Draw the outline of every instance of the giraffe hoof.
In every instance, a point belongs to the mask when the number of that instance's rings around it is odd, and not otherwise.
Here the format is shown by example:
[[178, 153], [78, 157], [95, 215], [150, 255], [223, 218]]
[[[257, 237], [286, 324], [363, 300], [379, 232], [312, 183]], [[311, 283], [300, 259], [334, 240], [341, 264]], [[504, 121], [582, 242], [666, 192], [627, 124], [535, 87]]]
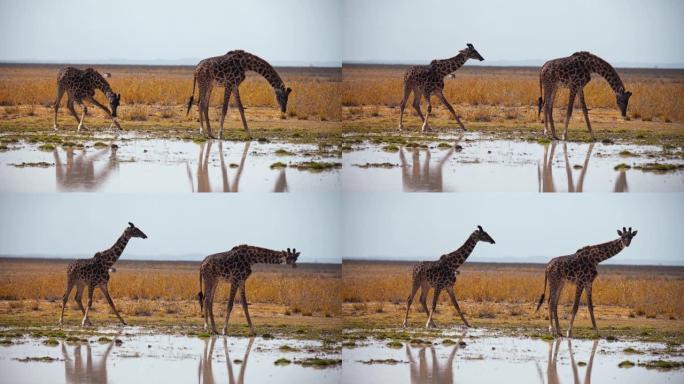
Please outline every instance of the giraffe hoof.
[[398, 130], [398, 131], [402, 131], [404, 127], [401, 125], [399, 125]]
[[571, 330], [568, 330], [566, 333], [566, 337], [568, 338], [572, 338], [572, 334]]

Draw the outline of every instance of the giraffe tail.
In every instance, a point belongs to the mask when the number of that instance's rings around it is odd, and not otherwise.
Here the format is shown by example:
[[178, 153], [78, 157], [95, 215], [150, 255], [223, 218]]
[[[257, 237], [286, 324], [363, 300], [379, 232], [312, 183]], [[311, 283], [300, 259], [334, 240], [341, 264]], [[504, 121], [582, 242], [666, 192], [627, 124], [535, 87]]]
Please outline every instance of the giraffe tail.
[[186, 117], [189, 113], [191, 108], [194, 101], [194, 96], [196, 85], [196, 73], [193, 78], [193, 88], [192, 93], [188, 100], [187, 106]]
[[540, 73], [539, 86], [540, 92], [540, 96], [538, 99], [538, 119], [539, 119], [543, 105], [543, 97], [542, 80], [541, 75]]
[[536, 312], [539, 310], [544, 300], [545, 296], [546, 289], [548, 277], [548, 276], [545, 272], [544, 288], [541, 296], [538, 302], [538, 304], [535, 311]]
[[201, 311], [203, 311], [203, 302], [204, 296], [202, 286], [202, 274], [200, 269], [199, 280], [200, 286], [200, 290], [197, 295]]

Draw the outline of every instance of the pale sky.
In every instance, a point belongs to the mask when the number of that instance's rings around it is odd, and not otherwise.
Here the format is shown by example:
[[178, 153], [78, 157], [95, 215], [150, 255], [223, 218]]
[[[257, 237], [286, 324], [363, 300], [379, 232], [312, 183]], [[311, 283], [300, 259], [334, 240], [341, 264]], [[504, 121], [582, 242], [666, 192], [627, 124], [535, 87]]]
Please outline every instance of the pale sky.
[[[428, 62], [433, 59], [453, 56], [468, 43], [472, 43], [486, 60], [480, 64], [491, 65], [499, 61], [537, 60], [543, 62], [552, 58], [567, 56], [579, 50], [591, 51], [616, 65], [634, 63], [684, 63], [683, 24], [684, 0], [575, 0], [559, 1], [537, 0], [485, 0], [481, 1], [447, 0], [344, 0], [343, 61], [414, 62]], [[473, 60], [466, 65], [476, 65]]]
[[583, 246], [597, 244], [617, 239], [617, 229], [632, 226], [638, 233], [630, 246], [605, 263], [622, 264], [671, 264], [684, 265], [684, 238], [681, 233], [684, 226], [684, 199], [681, 193], [640, 193], [630, 194], [596, 193], [575, 194], [491, 193], [418, 194], [402, 193], [347, 193], [343, 207], [345, 240], [343, 244], [343, 258], [414, 260], [434, 260], [443, 254], [457, 249], [479, 224], [495, 239], [496, 244], [479, 243], [468, 261], [545, 262], [554, 257], [573, 253]]
[[293, 247], [302, 253], [298, 261], [339, 263], [341, 259], [340, 228], [340, 201], [337, 193], [304, 193], [290, 194], [256, 193], [226, 195], [222, 194], [140, 194], [66, 193], [18, 194], [4, 193], [0, 198], [0, 255], [32, 256], [71, 258], [92, 256], [95, 252], [109, 248], [121, 234], [130, 221], [148, 235], [148, 239], [131, 239], [124, 253], [123, 259], [172, 259], [176, 258], [200, 260], [212, 253], [221, 252], [243, 243], [279, 250]]
[[340, 64], [341, 14], [340, 0], [252, 0], [246, 1], [224, 0], [127, 0], [105, 1], [79, 0], [0, 0], [0, 61], [110, 62], [125, 61], [137, 62], [161, 60], [182, 60], [184, 64], [195, 64], [197, 59], [219, 55], [233, 49], [242, 49], [252, 52], [277, 65]]

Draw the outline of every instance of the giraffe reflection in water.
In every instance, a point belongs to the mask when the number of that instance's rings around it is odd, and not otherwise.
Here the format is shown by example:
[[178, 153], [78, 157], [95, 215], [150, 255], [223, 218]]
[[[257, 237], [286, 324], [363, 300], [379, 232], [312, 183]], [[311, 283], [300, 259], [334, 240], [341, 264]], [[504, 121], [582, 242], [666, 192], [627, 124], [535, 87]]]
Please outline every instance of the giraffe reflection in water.
[[[250, 146], [250, 141], [245, 142], [244, 147], [239, 164], [230, 166], [237, 168], [236, 172], [231, 182], [228, 176], [227, 166], [223, 155], [223, 145], [222, 141], [218, 141], [218, 153], [220, 165], [221, 179], [221, 186], [218, 188], [212, 187], [209, 172], [209, 160], [211, 155], [212, 145], [212, 141], [210, 140], [199, 145], [199, 154], [197, 170], [194, 178], [189, 165], [186, 162], [186, 169], [192, 192], [239, 192], [239, 185], [246, 161]], [[273, 192], [288, 192], [288, 185], [285, 170], [279, 170], [279, 174], [274, 185]]]
[[[93, 360], [91, 345], [87, 343], [77, 345], [73, 347], [72, 353], [73, 357], [70, 357], [67, 349], [66, 342], [61, 342], [61, 350], [64, 360], [65, 376], [65, 380], [67, 384], [88, 383], [108, 383], [107, 364], [107, 360], [112, 350], [114, 343], [110, 342], [107, 347], [102, 356]], [[82, 355], [82, 349], [85, 349], [85, 356]]]
[[[546, 384], [557, 384], [561, 383], [557, 369], [557, 360], [561, 339], [559, 338], [552, 342], [548, 343], [549, 347]], [[586, 370], [583, 384], [590, 384], [594, 358], [598, 344], [598, 340], [594, 340], [589, 360], [586, 364]], [[579, 384], [580, 382], [579, 378], [578, 365], [575, 361], [574, 356], [571, 339], [567, 339], [568, 345], [568, 350], [570, 357], [570, 363], [572, 370], [573, 382]], [[538, 363], [537, 364], [537, 370], [539, 374], [540, 381], [543, 383], [545, 382]]]
[[[454, 364], [454, 360], [458, 347], [454, 345], [445, 361], [438, 360], [434, 346], [422, 347], [418, 349], [417, 360], [415, 357], [411, 348], [407, 343], [406, 348], [406, 354], [410, 364], [410, 382], [413, 384], [422, 384], [433, 383], [446, 384], [454, 382], [454, 374], [453, 370]], [[429, 351], [430, 358], [426, 357]]]
[[[69, 147], [64, 150], [65, 154], [65, 163], [63, 163], [60, 153], [57, 149], [52, 150], [55, 163], [55, 168], [57, 188], [60, 191], [71, 191], [75, 190], [92, 191], [97, 190], [109, 177], [116, 170], [118, 170], [119, 163], [117, 157], [117, 146], [98, 150], [91, 154], [88, 153], [86, 149], [81, 149], [80, 154], [76, 154], [74, 148]], [[109, 157], [104, 167], [98, 171], [95, 170], [95, 162], [101, 159], [109, 153]]]
[[[407, 163], [403, 146], [400, 150], [399, 155], [402, 172], [402, 181], [404, 192], [444, 192], [442, 171], [445, 164], [458, 149], [462, 148], [456, 144], [464, 137], [461, 135], [443, 156], [435, 163], [431, 165], [431, 153], [429, 149], [421, 149], [415, 146], [412, 150], [412, 158], [411, 167]], [[420, 152], [425, 151], [425, 157], [422, 166], [420, 160]]]
[[[556, 147], [557, 143], [554, 141], [549, 144], [544, 145], [544, 151], [543, 162], [537, 166], [538, 174], [538, 192], [558, 192], [553, 176], [553, 165]], [[567, 180], [567, 192], [583, 192], [585, 178], [592, 152], [594, 147], [594, 143], [589, 144], [581, 170], [577, 181], [575, 184], [572, 172], [573, 166], [571, 165], [568, 156], [567, 145], [564, 141], [563, 146], [563, 151], [565, 167], [565, 171]]]
[[[212, 360], [214, 348], [217, 337], [212, 337], [205, 340], [204, 352], [200, 361], [198, 370], [199, 378], [198, 382], [204, 384], [213, 384], [217, 382], [214, 377]], [[233, 362], [230, 357], [227, 342], [227, 337], [222, 337], [225, 354], [227, 374], [228, 376], [228, 383], [232, 384], [236, 383], [241, 384], [245, 383], [244, 378], [249, 355], [255, 338], [250, 338], [241, 363], [238, 375], [236, 380], [233, 370]]]

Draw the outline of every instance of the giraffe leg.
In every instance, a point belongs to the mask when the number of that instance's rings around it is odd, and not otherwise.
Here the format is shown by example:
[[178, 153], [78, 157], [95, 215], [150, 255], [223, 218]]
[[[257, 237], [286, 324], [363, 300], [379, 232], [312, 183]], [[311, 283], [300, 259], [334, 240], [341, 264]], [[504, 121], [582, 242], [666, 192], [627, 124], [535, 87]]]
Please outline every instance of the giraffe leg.
[[[419, 299], [421, 305], [423, 309], [426, 314], [429, 314], [429, 310], [427, 304], [427, 296], [430, 289], [430, 287], [428, 284], [424, 284], [421, 288], [421, 293]], [[431, 322], [431, 327], [437, 328], [437, 326], [433, 319]]]
[[555, 336], [562, 337], [562, 335], [560, 329], [558, 313], [558, 305], [563, 286], [563, 282], [560, 282], [557, 287], [556, 294], [553, 299], [554, 300], [553, 307], [554, 318], [555, 330]]
[[550, 92], [550, 96], [547, 101], [545, 101], [546, 112], [548, 121], [550, 127], [553, 140], [558, 140], [558, 138], [555, 130], [555, 126], [553, 118], [553, 108], [555, 100], [556, 90], [555, 88]]
[[402, 325], [403, 327], [407, 327], [408, 325], [408, 321], [409, 311], [414, 298], [417, 291], [419, 287], [419, 285], [415, 280], [413, 283], [412, 290], [407, 299], [406, 311], [404, 320]]
[[63, 300], [60, 319], [59, 322], [59, 326], [63, 325], [65, 307], [71, 292], [74, 286], [74, 280], [70, 278], [67, 283], [67, 287], [64, 295], [63, 296]]
[[216, 283], [213, 278], [212, 278], [204, 274], [203, 279], [203, 283], [205, 290], [202, 304], [204, 323], [204, 328], [206, 332], [210, 329], [208, 324], [209, 320], [209, 314], [210, 308], [213, 304], [213, 291], [216, 287]]
[[434, 289], [434, 293], [432, 305], [431, 309], [429, 313], [428, 319], [426, 323], [426, 328], [430, 328], [431, 322], [436, 308], [440, 293], [441, 293], [441, 288], [435, 287]]
[[245, 132], [251, 137], [252, 136], [250, 131], [248, 127], [247, 121], [245, 117], [243, 104], [242, 104], [239, 92], [239, 88], [236, 86], [234, 89], [234, 93], [238, 110], [239, 111]]
[[91, 325], [89, 318], [88, 319], [90, 308], [91, 310], [93, 300], [94, 286], [90, 285], [88, 285], [88, 300], [86, 310], [81, 325], [83, 327], [87, 325]]
[[57, 130], [59, 129], [57, 119], [58, 112], [61, 101], [62, 98], [65, 92], [65, 91], [59, 84], [58, 86], [56, 99], [53, 105], [54, 113], [53, 129]]
[[569, 92], [569, 98], [568, 102], [566, 115], [564, 127], [564, 132], [562, 138], [562, 140], [567, 140], [568, 129], [569, 121], [570, 121], [574, 106], [574, 103], [577, 91], [575, 89], [571, 88]]
[[120, 315], [116, 308], [115, 307], [114, 303], [108, 291], [108, 288], [106, 284], [100, 285], [100, 289], [104, 295], [111, 308], [119, 320], [123, 325], [127, 325], [127, 324]]
[[84, 285], [85, 284], [77, 284], [76, 289], [77, 289], [76, 294], [74, 298], [74, 300], [77, 304], [82, 313], [82, 315], [85, 315], [85, 309], [82, 302], [82, 296]]
[[453, 304], [466, 327], [471, 327], [470, 325], [465, 318], [460, 308], [456, 298], [455, 295], [453, 286], [446, 288], [447, 292], [448, 293]]
[[598, 335], [598, 330], [595, 319], [594, 314], [593, 308], [592, 291], [592, 287], [591, 283], [587, 284], [585, 288], [587, 296], [587, 302], [591, 320], [592, 322], [592, 326], [596, 334]]
[[555, 299], [558, 295], [558, 291], [559, 287], [557, 282], [549, 279], [549, 297], [548, 301], [549, 319], [550, 324], [549, 327], [549, 331], [553, 337], [555, 336], [554, 327], [554, 320], [555, 310], [554, 312]]
[[217, 282], [214, 282], [214, 284], [211, 289], [210, 295], [208, 295], [208, 303], [207, 307], [208, 313], [207, 315], [211, 324], [211, 330], [214, 334], [218, 334], [218, 331], [216, 329], [214, 316], [213, 311], [213, 305], [214, 297], [216, 292], [216, 288]]
[[573, 324], [579, 307], [581, 296], [583, 290], [582, 286], [578, 284], [576, 288], [575, 299], [573, 304], [571, 317], [568, 330], [567, 331], [567, 337], [570, 338], [572, 337]]
[[237, 292], [238, 288], [238, 284], [234, 283], [236, 282], [231, 282], [231, 285], [228, 299], [226, 315], [225, 316], [225, 321], [223, 329], [223, 336], [227, 335], [227, 328], [230, 315], [233, 308], [235, 296]]
[[72, 116], [76, 119], [77, 123], [80, 123], [80, 120], [74, 108], [74, 104], [73, 100], [69, 98], [67, 101], [67, 108], [70, 112]]
[[427, 105], [427, 110], [422, 127], [422, 132], [425, 133], [431, 130], [431, 129], [428, 122], [431, 111], [432, 113], [432, 108], [430, 99], [430, 95], [426, 95]]
[[255, 334], [254, 328], [252, 324], [248, 309], [248, 305], [246, 295], [246, 289], [244, 281], [240, 286], [239, 288], [241, 296], [242, 305], [245, 316], [250, 330], [250, 334]]
[[413, 103], [412, 102], [413, 107], [421, 120], [422, 122], [425, 118], [421, 110], [420, 104], [422, 93], [414, 89], [413, 94], [414, 94]]
[[460, 127], [463, 131], [468, 131], [462, 123], [460, 119], [457, 115], [454, 109], [443, 94], [442, 91], [438, 91], [440, 92], [436, 92], [436, 94], [439, 99], [442, 103], [449, 111]]
[[85, 104], [81, 104], [82, 108], [82, 113], [80, 118], [78, 127], [77, 128], [77, 132], [81, 131], [82, 127], [85, 130], [87, 130], [87, 126], [86, 128], [83, 123], [85, 116], [87, 113], [87, 107]]
[[224, 93], [224, 97], [221, 114], [220, 120], [220, 124], [219, 139], [223, 140], [223, 132], [225, 117], [227, 113], [228, 109], [230, 96], [231, 94], [231, 90], [229, 86], [226, 86]]
[[[88, 95], [87, 100], [94, 104], [96, 106], [103, 110], [112, 121], [112, 125], [115, 125], [118, 129], [122, 129], [116, 118], [112, 116], [111, 112], [110, 112], [109, 108], [108, 108], [97, 101], [97, 100], [90, 96], [89, 97]], [[111, 124], [110, 127], [111, 129]]]
[[215, 138], [212, 133], [210, 124], [209, 111], [209, 106], [211, 97], [212, 87], [210, 84], [206, 89], [204, 94], [201, 98], [202, 106], [201, 110], [204, 115], [205, 133], [208, 138]]
[[400, 104], [400, 118], [398, 130], [401, 131], [403, 128], [403, 118], [404, 110], [406, 106], [408, 99], [410, 95], [411, 91], [410, 87], [406, 84], [404, 84], [403, 96], [402, 100]]
[[584, 95], [583, 89], [580, 89], [579, 94], [580, 102], [584, 117], [589, 132], [592, 138], [592, 140], [596, 140], [595, 136], [593, 132], [589, 118], [588, 111], [585, 100]]

